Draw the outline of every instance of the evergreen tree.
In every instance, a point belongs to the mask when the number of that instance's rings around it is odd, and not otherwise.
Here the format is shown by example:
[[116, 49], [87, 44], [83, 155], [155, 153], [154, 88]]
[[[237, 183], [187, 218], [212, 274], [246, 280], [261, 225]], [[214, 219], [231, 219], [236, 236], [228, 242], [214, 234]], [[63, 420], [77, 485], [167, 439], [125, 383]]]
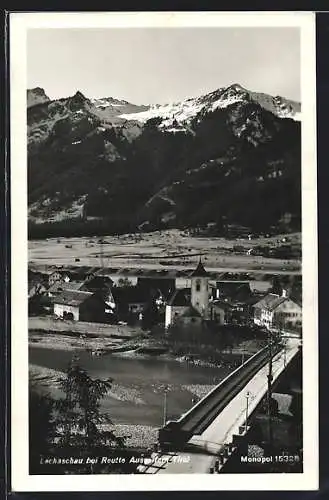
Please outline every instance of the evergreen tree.
[[[119, 437], [108, 427], [111, 422], [109, 415], [101, 411], [100, 403], [111, 387], [111, 380], [92, 379], [87, 372], [73, 361], [68, 367], [65, 376], [59, 380], [60, 387], [64, 393], [64, 397], [55, 401], [48, 395], [40, 395], [34, 387], [30, 387], [29, 424], [30, 452], [30, 474], [97, 473], [136, 473], [136, 464], [130, 462], [131, 453], [125, 448], [125, 437]], [[75, 464], [48, 464], [42, 459], [45, 457], [57, 458], [56, 457], [77, 459]], [[110, 460], [104, 464], [99, 460], [103, 457], [112, 458], [119, 457], [124, 460], [117, 462]]]
[[65, 378], [61, 381], [60, 386], [64, 393], [64, 398], [59, 400], [56, 405], [58, 413], [57, 422], [62, 429], [62, 433], [58, 444], [65, 449], [75, 448], [81, 452], [91, 453], [100, 448], [107, 446], [114, 447], [123, 446], [123, 439], [116, 437], [112, 431], [105, 431], [102, 426], [111, 424], [111, 420], [108, 414], [100, 412], [100, 403], [111, 387], [111, 380], [92, 379], [85, 370], [75, 363], [71, 363], [68, 367]]

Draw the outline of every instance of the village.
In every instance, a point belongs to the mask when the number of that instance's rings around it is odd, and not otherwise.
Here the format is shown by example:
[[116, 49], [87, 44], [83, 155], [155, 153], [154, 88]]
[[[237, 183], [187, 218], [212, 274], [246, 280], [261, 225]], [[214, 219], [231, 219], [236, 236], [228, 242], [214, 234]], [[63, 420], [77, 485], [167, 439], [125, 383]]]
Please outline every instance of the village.
[[35, 318], [47, 318], [52, 321], [52, 331], [61, 330], [55, 323], [62, 322], [68, 325], [66, 331], [76, 331], [77, 325], [88, 324], [90, 332], [83, 330], [86, 335], [94, 333], [91, 325], [95, 325], [96, 331], [106, 331], [106, 327], [117, 325], [121, 332], [132, 327], [135, 332], [161, 332], [165, 335], [174, 332], [188, 340], [188, 331], [206, 335], [211, 331], [217, 334], [231, 326], [261, 332], [265, 338], [267, 332], [289, 332], [300, 337], [302, 321], [301, 279], [297, 276], [256, 275], [252, 273], [215, 273], [206, 270], [201, 257], [193, 269], [181, 271], [138, 271], [121, 269], [120, 272], [109, 274], [106, 268], [94, 268], [76, 267], [74, 271], [67, 271], [63, 268], [51, 269], [47, 274], [29, 269], [28, 282], [29, 314], [32, 324], [36, 324]]
[[[240, 268], [218, 268], [215, 249], [211, 254], [194, 248], [190, 251], [177, 248], [177, 240], [170, 241], [170, 233], [165, 234], [161, 247], [150, 247], [150, 251], [161, 252], [160, 262], [149, 263], [136, 252], [136, 244], [131, 245], [131, 239], [115, 239], [113, 246], [99, 243], [95, 259], [83, 257], [86, 247], [77, 240], [64, 240], [64, 244], [49, 240], [44, 243], [47, 250], [36, 248], [31, 256], [28, 272], [29, 344], [29, 365], [30, 377], [41, 391], [49, 391], [54, 397], [58, 397], [58, 383], [70, 362], [75, 359], [94, 377], [114, 379], [111, 390], [102, 403], [102, 410], [110, 412], [116, 434], [128, 436], [127, 445], [132, 448], [151, 447], [156, 443], [159, 426], [169, 419], [176, 419], [207, 394], [221, 381], [276, 338], [302, 337], [302, 275], [294, 270], [259, 269], [252, 265], [248, 269]], [[174, 264], [171, 253], [186, 255]], [[169, 242], [171, 244], [170, 260], [165, 257]], [[54, 259], [50, 258], [48, 248], [53, 250]], [[148, 238], [141, 245], [149, 245]], [[73, 253], [79, 257], [68, 257]]]

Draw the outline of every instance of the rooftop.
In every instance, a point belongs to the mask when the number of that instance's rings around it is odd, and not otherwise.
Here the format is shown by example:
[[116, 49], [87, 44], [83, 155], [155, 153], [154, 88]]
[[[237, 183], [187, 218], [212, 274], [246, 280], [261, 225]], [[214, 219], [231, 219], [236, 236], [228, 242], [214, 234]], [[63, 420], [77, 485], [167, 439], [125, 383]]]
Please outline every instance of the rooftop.
[[171, 306], [181, 307], [185, 307], [190, 305], [191, 296], [191, 292], [189, 288], [184, 288], [176, 290], [175, 291], [169, 299], [167, 304]]
[[202, 260], [200, 260], [195, 270], [192, 272], [190, 276], [193, 277], [209, 277], [209, 275], [206, 271], [201, 261]]
[[66, 290], [76, 290], [74, 291], [80, 290], [84, 283], [83, 281], [73, 281], [71, 282], [57, 282], [48, 288], [48, 292], [53, 293], [58, 293], [62, 292]]
[[94, 295], [94, 294], [90, 292], [78, 291], [68, 290], [64, 290], [61, 294], [56, 297], [53, 302], [56, 304], [62, 304], [72, 306], [78, 306], [80, 305], [92, 296]]
[[266, 309], [270, 311], [274, 310], [275, 309], [281, 304], [287, 300], [288, 300], [287, 297], [283, 297], [276, 294], [269, 293], [253, 306], [262, 309]]

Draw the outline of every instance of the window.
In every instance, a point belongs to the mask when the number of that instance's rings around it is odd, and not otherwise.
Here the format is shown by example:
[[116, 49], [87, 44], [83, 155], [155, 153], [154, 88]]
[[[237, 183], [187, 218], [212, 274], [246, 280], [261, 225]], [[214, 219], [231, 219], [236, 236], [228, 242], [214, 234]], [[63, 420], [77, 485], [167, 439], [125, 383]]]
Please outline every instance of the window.
[[73, 320], [74, 318], [74, 316], [72, 312], [64, 311], [63, 314], [63, 318], [69, 320]]
[[201, 288], [201, 282], [202, 281], [198, 280], [196, 282], [196, 291], [199, 292]]

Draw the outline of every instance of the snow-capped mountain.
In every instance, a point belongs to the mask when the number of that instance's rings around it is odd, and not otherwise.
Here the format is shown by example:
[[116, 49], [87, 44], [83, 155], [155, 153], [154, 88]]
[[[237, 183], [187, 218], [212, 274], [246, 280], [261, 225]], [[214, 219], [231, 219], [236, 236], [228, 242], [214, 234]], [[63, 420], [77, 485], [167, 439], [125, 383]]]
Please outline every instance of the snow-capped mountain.
[[95, 219], [103, 221], [105, 231], [133, 231], [140, 227], [179, 227], [194, 226], [210, 222], [245, 225], [256, 230], [272, 227], [279, 228], [280, 219], [292, 221], [289, 225], [297, 231], [300, 223], [300, 104], [283, 98], [250, 91], [235, 84], [198, 97], [164, 105], [140, 106], [113, 97], [89, 98], [78, 92], [72, 96], [50, 101], [43, 89], [28, 90], [28, 160], [30, 221], [57, 223], [50, 230], [62, 231], [61, 221], [69, 219], [71, 224], [65, 226], [65, 231], [72, 231], [73, 219], [83, 233], [88, 226], [93, 235]]
[[142, 106], [137, 106], [126, 101], [121, 101], [110, 97], [101, 99], [90, 99], [86, 97], [79, 91], [72, 96], [54, 100], [50, 100], [46, 95], [43, 89], [28, 90], [28, 115], [27, 119], [28, 133], [28, 142], [30, 146], [44, 141], [55, 134], [58, 129], [67, 121], [70, 128], [71, 135], [76, 135], [74, 140], [77, 141], [81, 139], [81, 131], [84, 135], [87, 129], [92, 129], [102, 133], [109, 128], [116, 127], [131, 131], [135, 130], [138, 134], [138, 124], [131, 124], [119, 116], [119, 114], [139, 111], [143, 111], [146, 108]]
[[[38, 142], [45, 139], [58, 121], [69, 117], [74, 122], [79, 121], [82, 117], [86, 117], [90, 123], [99, 121], [98, 126], [103, 128], [113, 127], [134, 130], [137, 134], [139, 130], [138, 124], [143, 125], [152, 119], [156, 119], [159, 130], [175, 133], [180, 132], [193, 132], [193, 127], [207, 115], [219, 110], [241, 105], [257, 104], [277, 117], [291, 119], [297, 121], [301, 120], [301, 104], [279, 96], [273, 97], [269, 95], [250, 91], [237, 84], [218, 89], [210, 93], [194, 98], [190, 98], [174, 103], [147, 105], [136, 105], [124, 100], [120, 100], [112, 97], [96, 98], [87, 98], [78, 90], [74, 96], [54, 100], [50, 100], [43, 89], [39, 88], [32, 89], [27, 91], [27, 97], [29, 113], [28, 119], [29, 137], [29, 143]], [[44, 107], [33, 109], [36, 104], [44, 104]]]
[[126, 113], [119, 115], [122, 118], [129, 120], [135, 120], [144, 123], [150, 119], [157, 118], [162, 120], [159, 127], [168, 131], [179, 131], [184, 130], [184, 126], [188, 127], [193, 119], [197, 118], [200, 113], [204, 114], [212, 112], [218, 109], [223, 109], [228, 107], [237, 103], [254, 102], [275, 115], [281, 118], [288, 118], [296, 120], [300, 120], [300, 104], [296, 102], [288, 100], [280, 96], [274, 97], [262, 93], [250, 92], [237, 84], [222, 88], [208, 94], [195, 98], [189, 98], [180, 102], [161, 105], [156, 104], [143, 111]]

